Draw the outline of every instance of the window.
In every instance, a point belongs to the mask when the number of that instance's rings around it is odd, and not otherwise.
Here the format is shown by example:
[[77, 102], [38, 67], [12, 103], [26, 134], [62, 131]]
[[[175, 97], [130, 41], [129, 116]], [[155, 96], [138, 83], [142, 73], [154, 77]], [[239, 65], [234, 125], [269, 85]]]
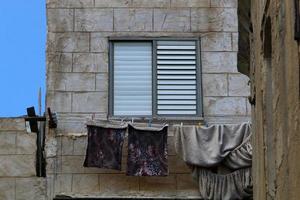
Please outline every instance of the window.
[[113, 40], [110, 44], [110, 115], [124, 117], [156, 117], [179, 116], [202, 116], [201, 95], [201, 71], [199, 65], [199, 40], [139, 40], [131, 41]]

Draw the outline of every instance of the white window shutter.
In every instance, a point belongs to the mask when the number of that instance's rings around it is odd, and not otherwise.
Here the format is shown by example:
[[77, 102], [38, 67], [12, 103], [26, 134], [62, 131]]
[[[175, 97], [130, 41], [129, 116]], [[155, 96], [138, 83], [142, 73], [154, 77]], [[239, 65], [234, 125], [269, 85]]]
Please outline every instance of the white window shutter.
[[197, 115], [197, 73], [196, 69], [197, 63], [197, 50], [195, 41], [157, 41], [157, 70], [157, 115]]
[[113, 57], [114, 61], [114, 106], [113, 110], [115, 116], [143, 116], [152, 115], [152, 43], [148, 42], [114, 42], [114, 53]]

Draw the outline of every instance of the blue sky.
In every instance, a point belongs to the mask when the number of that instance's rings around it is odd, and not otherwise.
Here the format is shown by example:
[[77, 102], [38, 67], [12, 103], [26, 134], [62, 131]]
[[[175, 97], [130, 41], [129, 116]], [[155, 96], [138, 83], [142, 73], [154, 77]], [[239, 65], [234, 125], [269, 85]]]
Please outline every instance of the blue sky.
[[26, 114], [26, 107], [35, 106], [38, 112], [38, 91], [41, 86], [42, 90], [42, 102], [44, 105], [45, 97], [45, 64], [46, 30], [46, 5], [45, 0], [15, 0], [13, 1], [1, 1], [0, 10], [0, 66], [0, 89], [1, 93], [0, 104], [0, 117], [13, 117]]

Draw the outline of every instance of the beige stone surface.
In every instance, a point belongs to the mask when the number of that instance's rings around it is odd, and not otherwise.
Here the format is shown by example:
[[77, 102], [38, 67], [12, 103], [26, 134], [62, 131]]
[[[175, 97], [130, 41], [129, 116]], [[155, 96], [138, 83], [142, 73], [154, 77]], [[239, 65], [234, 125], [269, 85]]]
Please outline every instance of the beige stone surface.
[[93, 7], [94, 5], [94, 0], [47, 0], [47, 8], [80, 8]]
[[48, 33], [47, 47], [47, 51], [50, 52], [88, 52], [89, 50], [89, 33], [69, 32], [64, 32], [62, 33]]
[[250, 94], [250, 90], [249, 79], [247, 76], [240, 74], [231, 74], [228, 76], [229, 88], [229, 96], [249, 96]]
[[202, 72], [205, 73], [237, 73], [237, 53], [235, 52], [202, 52]]
[[25, 131], [24, 118], [0, 118], [0, 130], [3, 131]]
[[73, 175], [72, 184], [72, 192], [76, 192], [78, 194], [86, 194], [99, 193], [100, 189], [99, 180], [99, 178], [97, 174], [75, 174], [77, 175]]
[[204, 102], [203, 100], [204, 106], [204, 110], [205, 114], [210, 116], [215, 115], [215, 116], [232, 115], [234, 116], [239, 115], [246, 115], [246, 98], [240, 97], [204, 97]]
[[15, 179], [13, 178], [0, 178], [0, 199], [3, 200], [14, 200], [15, 198]]
[[73, 31], [74, 25], [74, 13], [73, 9], [48, 9], [47, 14], [48, 19], [47, 23], [48, 27], [48, 31], [53, 32], [72, 31]]
[[109, 193], [113, 194], [124, 193], [130, 193], [134, 194], [134, 193], [138, 192], [139, 188], [139, 177], [135, 177], [127, 176], [124, 174], [101, 174], [100, 177], [100, 192], [108, 194]]
[[228, 51], [232, 51], [232, 34], [230, 33], [214, 32], [216, 33], [212, 33], [204, 34], [201, 38], [201, 50], [205, 52], [208, 51], [214, 51], [221, 52]]
[[16, 152], [16, 137], [17, 133], [16, 132], [4, 131], [0, 131], [0, 154], [15, 154]]
[[109, 83], [108, 85], [109, 80], [108, 75], [107, 73], [101, 73], [100, 75], [100, 73], [96, 75], [96, 91], [108, 91], [108, 87]]
[[131, 0], [95, 0], [95, 7], [103, 8], [108, 7], [108, 8], [111, 7], [129, 7], [131, 4]]
[[108, 38], [104, 36], [102, 35], [104, 34], [98, 33], [91, 33], [91, 52], [97, 52], [99, 53], [108, 52]]
[[33, 177], [34, 178], [17, 178], [16, 181], [16, 200], [46, 200], [46, 179]]
[[72, 53], [48, 53], [47, 56], [47, 63], [48, 69], [49, 71], [64, 72], [72, 72]]
[[170, 176], [164, 177], [140, 177], [140, 192], [142, 192], [147, 196], [158, 196], [156, 195], [165, 196], [170, 196], [168, 197], [176, 196], [176, 176], [173, 174], [168, 175]]
[[74, 144], [74, 140], [72, 138], [68, 137], [61, 137], [61, 155], [73, 155]]
[[73, 54], [73, 72], [107, 72], [108, 70], [108, 56], [107, 54], [99, 53], [75, 53], [77, 54]]
[[84, 173], [84, 169], [83, 165], [84, 161], [84, 156], [63, 156], [61, 157], [62, 167], [62, 173]]
[[72, 97], [70, 92], [65, 92], [51, 91], [53, 92], [48, 92], [47, 99], [47, 106], [50, 107], [53, 112], [71, 112], [71, 107]]
[[227, 74], [203, 74], [202, 78], [203, 88], [203, 95], [206, 96], [228, 96], [228, 85]]
[[115, 9], [114, 12], [114, 31], [152, 31], [153, 27], [152, 26], [152, 14], [153, 14], [152, 10], [148, 9]]
[[166, 7], [164, 8], [170, 7], [170, 0], [150, 0], [152, 1], [146, 0], [132, 0], [132, 7], [142, 7], [153, 8], [157, 8]]
[[235, 9], [238, 5], [238, 0], [211, 0], [211, 7], [235, 7]]
[[65, 73], [53, 72], [48, 74], [48, 90], [65, 91], [95, 91], [95, 74], [89, 73]]
[[113, 29], [113, 10], [109, 9], [79, 9], [75, 11], [75, 30], [78, 31], [112, 31]]
[[20, 176], [23, 177], [31, 176], [35, 176], [36, 173], [35, 168], [35, 155], [0, 155], [0, 177]]
[[57, 174], [59, 175], [54, 175], [53, 177], [55, 182], [54, 186], [55, 190], [55, 193], [70, 193], [72, 189], [72, 176], [74, 175], [70, 174]]
[[171, 0], [171, 7], [181, 7], [179, 8], [186, 7], [190, 7], [194, 8], [199, 7], [206, 7], [206, 8], [210, 7], [210, 0]]
[[87, 143], [88, 142], [87, 139], [88, 141], [87, 137], [78, 137], [80, 138], [76, 138], [74, 141], [74, 150], [73, 155], [81, 155], [85, 156], [86, 155]]
[[154, 12], [154, 31], [171, 32], [186, 32], [190, 31], [190, 13], [189, 9], [155, 9]]
[[88, 112], [92, 113], [103, 112], [107, 112], [107, 92], [89, 92], [85, 93], [79, 92], [73, 94], [72, 111], [75, 112], [84, 112], [82, 113]]
[[18, 133], [16, 137], [16, 154], [20, 154], [35, 155], [37, 147], [36, 143], [36, 139], [37, 137], [36, 133], [29, 133], [29, 134], [22, 132], [23, 133]]
[[199, 32], [218, 31], [235, 32], [238, 30], [237, 11], [236, 9], [232, 8], [209, 8], [211, 9], [203, 8], [199, 8], [197, 9], [192, 9], [191, 16], [191, 28], [193, 32]]

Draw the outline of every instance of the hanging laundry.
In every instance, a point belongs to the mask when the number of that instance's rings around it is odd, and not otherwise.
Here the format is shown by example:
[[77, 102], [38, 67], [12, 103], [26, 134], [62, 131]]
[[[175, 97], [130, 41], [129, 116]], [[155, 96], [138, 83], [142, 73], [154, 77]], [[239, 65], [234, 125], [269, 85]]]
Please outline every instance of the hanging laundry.
[[228, 158], [226, 162], [229, 168], [237, 169], [251, 166], [252, 158], [252, 148], [250, 142], [247, 142], [251, 136], [250, 125], [249, 123], [244, 123], [239, 125], [213, 125], [208, 127], [190, 126], [177, 126], [175, 130], [175, 148], [177, 153], [187, 164], [199, 166], [204, 167], [213, 167], [224, 161], [226, 157], [232, 153], [231, 158], [235, 157], [232, 159]]
[[88, 135], [88, 143], [86, 153], [86, 157], [84, 163], [84, 167], [94, 167], [110, 169], [121, 170], [122, 151], [127, 125], [118, 125], [120, 126], [110, 124], [106, 125], [93, 125], [89, 124], [91, 125], [87, 125]]
[[150, 127], [146, 127], [140, 128], [135, 126], [129, 125], [128, 128], [128, 152], [127, 171], [127, 175], [132, 176], [168, 176], [168, 169], [167, 138], [168, 128], [169, 127], [165, 126], [161, 128]]
[[194, 166], [192, 172], [193, 177], [196, 179], [199, 185], [199, 190], [201, 198], [207, 200], [241, 200], [252, 199], [253, 195], [253, 186], [251, 172], [251, 168], [246, 168], [240, 169], [228, 174], [223, 175], [214, 173], [208, 169]]

